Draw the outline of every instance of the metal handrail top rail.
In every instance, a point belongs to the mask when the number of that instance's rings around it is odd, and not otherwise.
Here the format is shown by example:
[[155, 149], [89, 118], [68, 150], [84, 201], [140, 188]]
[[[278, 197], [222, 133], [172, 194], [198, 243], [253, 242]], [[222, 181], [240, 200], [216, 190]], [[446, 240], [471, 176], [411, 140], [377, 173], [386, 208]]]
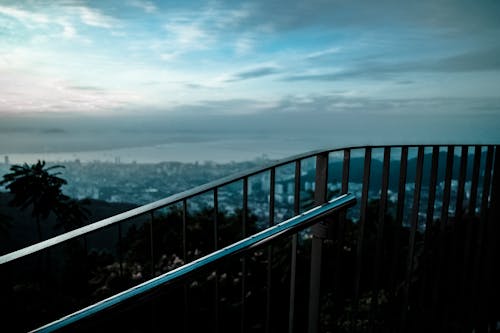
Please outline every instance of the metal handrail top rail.
[[[108, 226], [131, 219], [150, 212], [188, 199], [241, 180], [297, 161], [313, 157], [321, 154], [337, 152], [347, 150], [363, 149], [370, 148], [374, 149], [378, 148], [427, 147], [436, 146], [432, 144], [408, 144], [404, 145], [377, 145], [351, 146], [347, 147], [315, 150], [276, 161], [262, 167], [258, 167], [219, 179], [167, 197], [159, 200], [104, 219], [43, 241], [9, 253], [4, 255], [0, 256], [0, 265], [20, 258], [48, 248]], [[437, 144], [437, 146], [464, 146], [465, 144]], [[495, 146], [491, 144], [477, 144], [484, 147]], [[477, 146], [475, 144], [465, 145], [467, 146]]]
[[299, 231], [304, 229], [320, 221], [335, 212], [346, 208], [355, 204], [356, 200], [355, 196], [349, 193], [340, 196], [322, 205], [315, 207], [310, 210], [239, 241], [198, 259], [136, 286], [68, 315], [34, 330], [33, 332], [52, 332], [67, 326], [75, 322], [93, 315], [117, 305], [118, 304], [133, 297], [149, 292], [156, 288], [186, 277], [210, 264], [217, 262], [226, 258], [264, 245], [274, 240]]

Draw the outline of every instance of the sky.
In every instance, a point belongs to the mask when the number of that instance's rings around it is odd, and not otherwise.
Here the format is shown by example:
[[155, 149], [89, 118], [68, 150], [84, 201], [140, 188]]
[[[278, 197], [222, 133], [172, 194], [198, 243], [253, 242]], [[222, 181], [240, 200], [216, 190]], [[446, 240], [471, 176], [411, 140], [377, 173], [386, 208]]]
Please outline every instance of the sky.
[[183, 141], [194, 132], [207, 134], [201, 137], [225, 141], [259, 136], [273, 141], [285, 137], [302, 142], [301, 149], [335, 144], [437, 141], [441, 142], [458, 141], [479, 143], [500, 142], [500, 0], [349, 1], [345, 0], [165, 1], [124, 0], [116, 1], [80, 1], [76, 0], [20, 1], [0, 0], [0, 120], [0, 154], [27, 152], [105, 149]]

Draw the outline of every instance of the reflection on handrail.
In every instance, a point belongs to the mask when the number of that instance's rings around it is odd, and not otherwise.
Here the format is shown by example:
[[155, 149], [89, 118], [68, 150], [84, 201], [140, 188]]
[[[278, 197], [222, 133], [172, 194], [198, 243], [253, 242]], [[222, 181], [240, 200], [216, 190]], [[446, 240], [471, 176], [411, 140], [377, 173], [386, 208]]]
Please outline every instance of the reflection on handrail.
[[37, 329], [31, 332], [52, 332], [67, 326], [75, 322], [117, 305], [122, 302], [131, 298], [145, 293], [151, 291], [156, 288], [186, 277], [199, 270], [209, 265], [233, 255], [247, 251], [256, 247], [264, 245], [274, 240], [297, 232], [307, 227], [319, 222], [327, 216], [335, 212], [346, 208], [355, 204], [357, 198], [352, 194], [344, 194], [324, 204], [255, 234], [242, 240], [182, 266], [148, 281], [87, 307]]

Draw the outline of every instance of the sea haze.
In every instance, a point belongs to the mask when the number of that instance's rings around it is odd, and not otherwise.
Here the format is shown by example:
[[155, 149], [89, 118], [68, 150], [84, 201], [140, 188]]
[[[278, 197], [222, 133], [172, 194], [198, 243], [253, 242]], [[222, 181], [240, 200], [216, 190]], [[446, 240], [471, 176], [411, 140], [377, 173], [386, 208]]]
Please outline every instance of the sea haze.
[[96, 160], [147, 163], [166, 161], [190, 162], [211, 160], [221, 162], [250, 160], [264, 155], [270, 159], [281, 158], [315, 149], [370, 144], [445, 143], [494, 143], [500, 141], [500, 123], [496, 112], [485, 112], [469, 113], [420, 110], [416, 112], [402, 108], [398, 111], [374, 112], [369, 109], [352, 111], [344, 110], [329, 112], [316, 111], [282, 112], [274, 110], [265, 113], [241, 115], [213, 114], [199, 116], [150, 114], [142, 116], [128, 115], [122, 117], [110, 116], [106, 117], [73, 115], [13, 116], [5, 117], [0, 125], [0, 154], [8, 157], [12, 163], [32, 162], [41, 159], [52, 161], [74, 160], [89, 161]]

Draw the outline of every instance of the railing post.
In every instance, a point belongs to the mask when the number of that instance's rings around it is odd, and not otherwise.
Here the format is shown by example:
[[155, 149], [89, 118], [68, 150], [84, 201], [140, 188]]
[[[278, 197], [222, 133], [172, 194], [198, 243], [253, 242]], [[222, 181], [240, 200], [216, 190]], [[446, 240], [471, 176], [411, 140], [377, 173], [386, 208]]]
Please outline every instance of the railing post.
[[[318, 332], [320, 301], [320, 279], [321, 275], [322, 247], [323, 239], [326, 238], [328, 228], [325, 222], [319, 222], [311, 228], [312, 237], [311, 260], [310, 280], [309, 303], [308, 330], [309, 333], [314, 333]], [[314, 196], [315, 206], [326, 202], [327, 192], [328, 162], [328, 153], [324, 153], [316, 156], [316, 165], [315, 188]]]
[[488, 218], [486, 228], [487, 232], [486, 241], [487, 246], [485, 262], [485, 287], [487, 298], [486, 297], [487, 320], [489, 324], [489, 329], [493, 332], [496, 325], [496, 309], [498, 309], [498, 296], [500, 292], [497, 281], [500, 275], [498, 268], [499, 253], [498, 255], [499, 228], [498, 223], [500, 219], [500, 146], [495, 146], [493, 170], [491, 185], [490, 202], [488, 210]]
[[495, 146], [494, 164], [493, 169], [491, 190], [490, 199], [490, 205], [489, 218], [492, 223], [497, 224], [500, 217], [500, 146]]
[[[295, 317], [296, 282], [297, 264], [297, 251], [298, 239], [297, 234], [292, 236], [292, 244], [290, 270], [290, 287], [289, 310], [289, 318], [288, 333], [294, 333]], [[295, 163], [294, 196], [294, 215], [300, 215], [300, 196], [301, 164], [301, 160], [297, 160]]]

